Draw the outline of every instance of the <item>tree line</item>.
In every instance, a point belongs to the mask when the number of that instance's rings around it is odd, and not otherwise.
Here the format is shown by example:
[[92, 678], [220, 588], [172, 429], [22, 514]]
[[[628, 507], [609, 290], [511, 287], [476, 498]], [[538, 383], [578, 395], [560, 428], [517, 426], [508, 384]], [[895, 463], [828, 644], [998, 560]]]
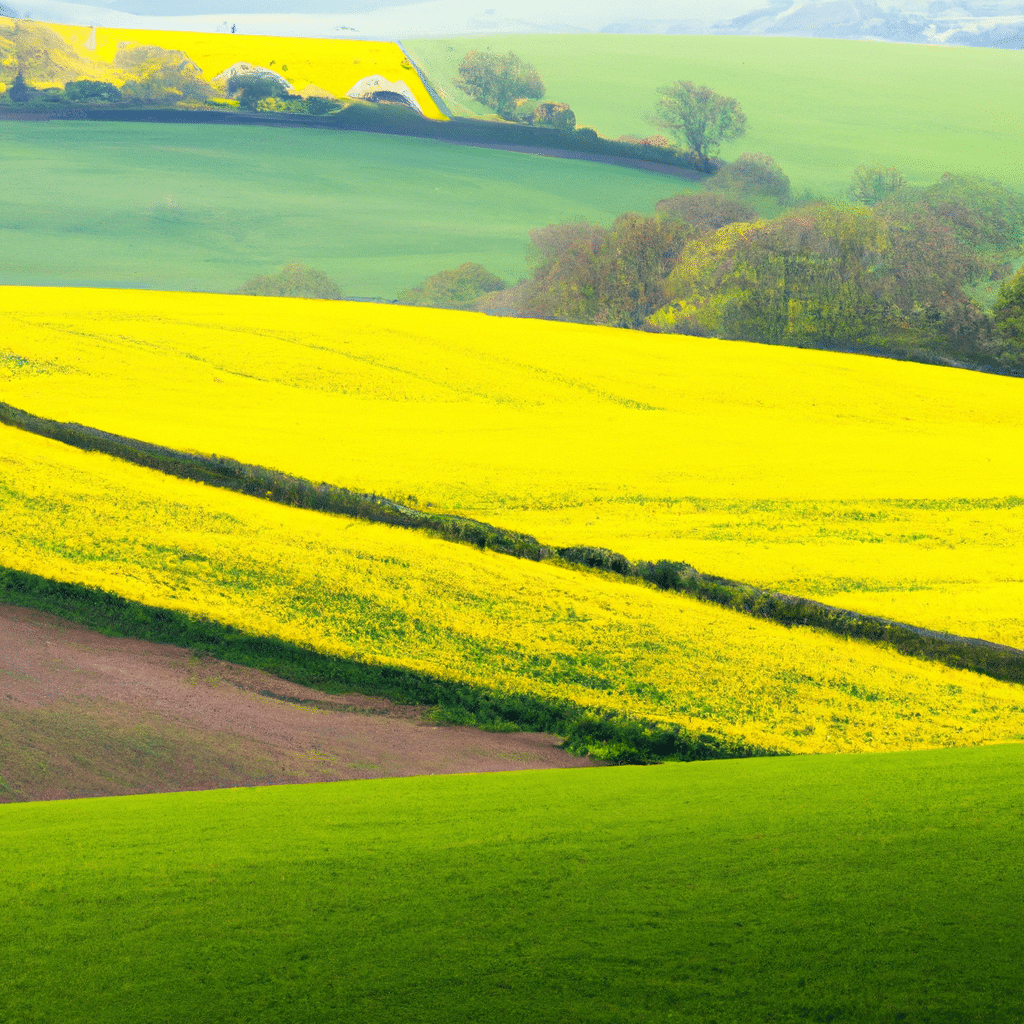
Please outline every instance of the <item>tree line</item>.
[[[573, 220], [531, 232], [531, 274], [509, 289], [474, 264], [437, 276], [432, 285], [404, 294], [400, 301], [660, 332], [864, 352], [1012, 372], [1024, 371], [1024, 269], [1014, 272], [1024, 255], [1024, 196], [998, 182], [952, 173], [925, 187], [910, 187], [896, 168], [861, 166], [852, 176], [847, 203], [819, 199], [793, 204], [788, 177], [769, 156], [747, 153], [719, 170], [703, 189], [661, 200], [652, 216], [624, 212], [609, 227]], [[770, 201], [779, 212], [774, 217], [757, 215]], [[443, 283], [448, 301], [431, 301]]]

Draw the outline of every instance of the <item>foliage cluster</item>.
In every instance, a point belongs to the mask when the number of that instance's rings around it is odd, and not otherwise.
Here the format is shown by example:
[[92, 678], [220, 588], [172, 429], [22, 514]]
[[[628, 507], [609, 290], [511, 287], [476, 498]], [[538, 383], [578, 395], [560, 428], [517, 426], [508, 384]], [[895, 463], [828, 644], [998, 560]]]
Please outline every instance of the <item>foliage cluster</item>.
[[473, 49], [460, 60], [456, 85], [482, 105], [494, 111], [503, 119], [541, 127], [571, 130], [576, 127], [576, 116], [567, 103], [554, 101], [539, 102], [545, 95], [545, 87], [535, 66], [522, 60], [513, 52], [502, 54]]
[[679, 219], [659, 216], [647, 217], [631, 213], [619, 216], [609, 229], [585, 222], [565, 223], [530, 232], [534, 263], [533, 279], [526, 284], [521, 300], [522, 315], [619, 327], [638, 328], [667, 300], [664, 284], [692, 231]]
[[517, 100], [540, 99], [545, 95], [545, 87], [535, 66], [522, 60], [514, 53], [499, 54], [488, 51], [472, 50], [463, 57], [459, 65], [458, 85], [468, 94], [503, 117], [516, 120], [516, 104]]
[[700, 193], [685, 193], [657, 203], [655, 218], [623, 214], [611, 228], [564, 222], [531, 234], [536, 255], [532, 280], [516, 292], [519, 311], [527, 316], [798, 346], [836, 348], [1009, 371], [1024, 371], [1024, 347], [1004, 312], [989, 314], [968, 294], [973, 283], [1005, 276], [1021, 259], [1024, 234], [1024, 197], [995, 182], [948, 174], [927, 189], [901, 186], [894, 177], [857, 169], [853, 191], [864, 199], [852, 205], [815, 201], [787, 209], [773, 219], [756, 219], [748, 199], [769, 198], [783, 204], [789, 199], [790, 179], [764, 154], [744, 154], [734, 164], [721, 168]]
[[722, 143], [733, 140], [745, 134], [747, 119], [737, 100], [720, 94], [706, 86], [679, 80], [667, 86], [660, 86], [657, 91], [659, 95], [656, 113], [650, 118], [651, 123], [677, 137], [680, 141], [685, 140], [695, 155], [698, 165], [708, 170], [713, 167], [712, 159]]
[[446, 270], [427, 278], [419, 287], [405, 290], [399, 293], [397, 300], [400, 304], [453, 309], [469, 309], [482, 295], [507, 288], [507, 283], [489, 272], [481, 264], [468, 262], [452, 270]]
[[297, 261], [289, 264], [276, 274], [270, 275], [256, 275], [239, 288], [238, 293], [243, 295], [285, 297], [297, 297], [330, 300], [339, 300], [343, 296], [340, 287], [324, 273]]

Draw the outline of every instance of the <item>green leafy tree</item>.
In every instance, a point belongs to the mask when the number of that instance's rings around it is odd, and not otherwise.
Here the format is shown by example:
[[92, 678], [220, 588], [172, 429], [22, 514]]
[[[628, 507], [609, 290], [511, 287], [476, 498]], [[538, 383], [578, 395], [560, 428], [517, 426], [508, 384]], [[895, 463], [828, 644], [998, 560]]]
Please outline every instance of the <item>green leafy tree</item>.
[[994, 311], [996, 334], [1014, 350], [1018, 363], [1024, 363], [1024, 267], [1011, 278], [1002, 284], [994, 304]]
[[68, 82], [64, 88], [64, 94], [67, 99], [74, 102], [115, 102], [121, 99], [121, 90], [111, 83], [84, 79]]
[[763, 196], [776, 199], [780, 204], [788, 204], [791, 194], [791, 185], [790, 180], [773, 158], [765, 154], [757, 153], [743, 153], [731, 163], [721, 167], [718, 171], [707, 183], [708, 188], [754, 196]]
[[261, 100], [283, 97], [287, 94], [287, 89], [280, 81], [267, 75], [249, 73], [233, 75], [228, 81], [227, 90], [229, 95], [237, 97], [240, 106], [254, 111]]
[[757, 219], [755, 208], [738, 199], [722, 194], [703, 191], [678, 194], [670, 198], [658, 201], [655, 206], [656, 212], [677, 218], [690, 224], [700, 234], [710, 233], [728, 224], [738, 222], [748, 222]]
[[860, 164], [854, 172], [849, 190], [850, 196], [855, 202], [872, 207], [906, 186], [906, 179], [897, 168], [878, 165]]
[[398, 303], [406, 305], [427, 306], [440, 308], [465, 309], [470, 308], [478, 298], [488, 293], [506, 289], [507, 283], [485, 269], [481, 264], [467, 262], [455, 269], [442, 271], [426, 279], [419, 287], [398, 293]]
[[335, 300], [343, 297], [339, 285], [323, 273], [307, 266], [300, 261], [287, 265], [276, 275], [258, 275], [250, 279], [238, 290], [238, 294], [247, 295], [314, 298]]
[[515, 53], [499, 54], [474, 50], [465, 55], [460, 64], [456, 84], [468, 94], [503, 117], [515, 118], [515, 101], [519, 99], [542, 99], [545, 88], [534, 65], [524, 62]]
[[723, 96], [704, 86], [697, 86], [693, 81], [678, 81], [670, 85], [661, 87], [657, 90], [660, 95], [656, 112], [650, 119], [651, 123], [661, 128], [679, 140], [685, 140], [695, 155], [699, 164], [707, 168], [721, 143], [742, 136], [746, 130], [746, 117], [735, 98]]
[[534, 263], [534, 278], [525, 286], [522, 304], [524, 315], [637, 329], [665, 301], [664, 282], [693, 229], [677, 218], [629, 213], [619, 216], [609, 229], [583, 222], [554, 225], [531, 234]]
[[574, 129], [576, 124], [576, 116], [567, 103], [547, 101], [537, 104], [532, 113], [531, 123], [538, 126], [569, 130]]

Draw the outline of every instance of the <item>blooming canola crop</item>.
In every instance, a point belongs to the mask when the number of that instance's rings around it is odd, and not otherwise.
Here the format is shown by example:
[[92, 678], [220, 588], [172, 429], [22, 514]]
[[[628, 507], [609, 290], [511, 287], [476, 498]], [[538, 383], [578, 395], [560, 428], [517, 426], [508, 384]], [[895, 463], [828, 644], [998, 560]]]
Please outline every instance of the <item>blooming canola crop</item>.
[[[360, 79], [379, 74], [391, 82], [402, 81], [407, 85], [426, 116], [435, 119], [445, 119], [417, 73], [398, 44], [394, 42], [185, 32], [47, 24], [48, 28], [70, 45], [79, 57], [111, 67], [109, 77], [116, 81], [118, 74], [114, 63], [119, 47], [144, 46], [182, 52], [198, 66], [207, 82], [238, 62], [268, 68], [286, 79], [295, 93], [313, 86], [341, 99]], [[64, 85], [64, 81], [40, 82], [36, 85]]]
[[0, 565], [107, 590], [133, 600], [200, 616], [338, 656], [409, 667], [439, 678], [571, 700], [587, 708], [620, 712], [794, 752], [891, 750], [1024, 739], [1024, 694], [1019, 687], [808, 630], [792, 630], [652, 588], [452, 544], [416, 532], [290, 508], [175, 478], [0, 426]]
[[632, 558], [685, 560], [704, 571], [934, 628], [1024, 647], [1024, 380], [875, 358], [454, 312], [345, 302], [71, 289], [4, 288], [0, 327], [0, 399], [33, 412], [179, 448], [203, 451], [462, 514], [532, 533], [545, 543], [605, 545]]

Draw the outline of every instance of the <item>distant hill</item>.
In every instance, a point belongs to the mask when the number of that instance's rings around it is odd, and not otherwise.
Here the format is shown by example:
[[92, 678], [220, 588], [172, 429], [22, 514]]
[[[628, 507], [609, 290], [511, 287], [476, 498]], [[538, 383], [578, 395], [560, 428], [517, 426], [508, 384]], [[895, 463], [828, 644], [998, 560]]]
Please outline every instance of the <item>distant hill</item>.
[[787, 0], [713, 0], [709, 3], [648, 0], [640, 7], [617, 0], [568, 0], [554, 8], [544, 0], [520, 0], [511, 8], [493, 0], [430, 0], [412, 3], [399, 0], [226, 0], [222, 5], [200, 0], [110, 0], [102, 7], [52, 0], [5, 0], [0, 12], [58, 23], [144, 29], [360, 39], [389, 39], [567, 33], [657, 34], [725, 34], [883, 40], [914, 43], [1013, 48], [1024, 46], [1024, 2], [1017, 0], [881, 0], [824, 0], [804, 3]]
[[818, 3], [794, 4], [784, 0], [778, 0], [772, 6], [761, 8], [716, 25], [715, 33], [727, 34], [865, 39], [932, 44], [1018, 48], [1024, 45], [1024, 9], [978, 4], [970, 8], [934, 2], [923, 5], [923, 10], [902, 10], [892, 7], [884, 8], [869, 0], [826, 0]]

